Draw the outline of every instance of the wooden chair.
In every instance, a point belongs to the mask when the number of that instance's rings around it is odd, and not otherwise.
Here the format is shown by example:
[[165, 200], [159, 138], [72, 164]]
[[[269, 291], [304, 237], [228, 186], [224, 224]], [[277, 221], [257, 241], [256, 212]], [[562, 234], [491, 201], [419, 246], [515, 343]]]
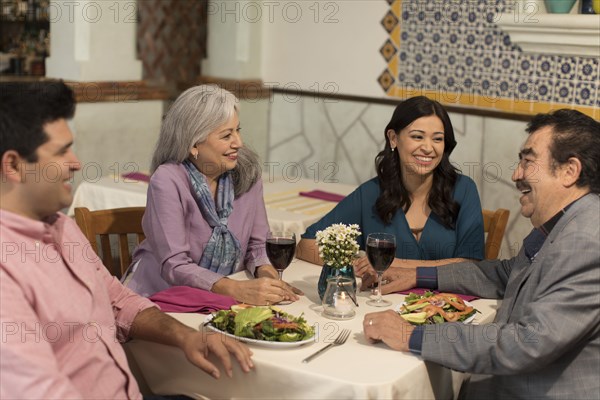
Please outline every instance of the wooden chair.
[[484, 209], [482, 210], [484, 225], [484, 231], [487, 235], [485, 243], [485, 259], [496, 259], [500, 251], [502, 241], [507, 224], [510, 210], [500, 208], [494, 211]]
[[[136, 234], [136, 244], [139, 244], [145, 237], [142, 227], [142, 218], [146, 207], [134, 207], [92, 211], [84, 207], [79, 207], [74, 209], [76, 222], [91, 244], [94, 251], [98, 254], [109, 271], [115, 276], [120, 279], [132, 261], [129, 246], [128, 234]], [[118, 239], [119, 257], [119, 267], [115, 266], [115, 260], [112, 256], [110, 235], [117, 235]], [[101, 254], [98, 250], [97, 241], [97, 236], [100, 236], [101, 250]]]

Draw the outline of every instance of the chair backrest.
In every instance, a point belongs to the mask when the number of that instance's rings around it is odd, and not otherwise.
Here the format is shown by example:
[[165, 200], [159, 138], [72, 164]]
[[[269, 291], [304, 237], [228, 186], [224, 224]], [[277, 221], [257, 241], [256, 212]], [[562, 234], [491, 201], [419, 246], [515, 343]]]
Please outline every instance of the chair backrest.
[[510, 212], [506, 209], [500, 208], [494, 211], [484, 209], [482, 210], [484, 225], [484, 231], [487, 235], [485, 243], [485, 259], [496, 259], [500, 251], [502, 241], [507, 224]]
[[[146, 207], [134, 207], [110, 209], [106, 210], [92, 211], [84, 207], [79, 207], [74, 209], [76, 222], [91, 244], [94, 251], [98, 254], [109, 271], [115, 276], [120, 279], [131, 262], [131, 255], [129, 249], [128, 233], [136, 235], [137, 244], [144, 240], [145, 236], [142, 227], [142, 218]], [[112, 256], [110, 235], [114, 235], [118, 237], [119, 259], [119, 266], [115, 266], [115, 261]], [[101, 253], [98, 251], [97, 240], [97, 236], [100, 236]]]

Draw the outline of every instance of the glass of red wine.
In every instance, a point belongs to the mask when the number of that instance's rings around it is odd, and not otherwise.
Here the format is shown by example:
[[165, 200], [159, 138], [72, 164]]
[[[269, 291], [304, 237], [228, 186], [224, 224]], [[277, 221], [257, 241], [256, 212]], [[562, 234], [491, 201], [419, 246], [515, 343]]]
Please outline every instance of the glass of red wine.
[[267, 234], [266, 249], [267, 255], [272, 265], [278, 272], [280, 281], [282, 280], [283, 272], [290, 264], [295, 254], [296, 242], [296, 237], [294, 232], [286, 231], [271, 231]]
[[370, 233], [367, 238], [367, 242], [366, 251], [369, 262], [378, 274], [378, 281], [377, 298], [366, 301], [368, 305], [379, 307], [387, 306], [391, 305], [391, 302], [387, 300], [383, 300], [381, 290], [383, 273], [385, 272], [394, 260], [396, 251], [396, 239], [393, 234], [381, 233]]

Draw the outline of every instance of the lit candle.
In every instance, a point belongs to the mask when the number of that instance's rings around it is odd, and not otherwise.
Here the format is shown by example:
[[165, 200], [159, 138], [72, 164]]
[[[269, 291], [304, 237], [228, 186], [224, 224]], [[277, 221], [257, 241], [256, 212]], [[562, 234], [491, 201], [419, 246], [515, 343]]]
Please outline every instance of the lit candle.
[[353, 305], [352, 301], [349, 297], [346, 292], [340, 292], [335, 296], [334, 303], [335, 308], [340, 314], [345, 315], [351, 313], [353, 309]]

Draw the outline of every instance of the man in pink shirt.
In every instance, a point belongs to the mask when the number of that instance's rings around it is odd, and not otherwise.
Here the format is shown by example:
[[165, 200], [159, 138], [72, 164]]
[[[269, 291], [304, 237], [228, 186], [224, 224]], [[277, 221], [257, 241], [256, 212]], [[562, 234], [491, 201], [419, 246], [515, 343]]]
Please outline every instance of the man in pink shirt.
[[188, 360], [216, 378], [220, 377], [220, 370], [205, 357], [214, 352], [230, 377], [232, 373], [231, 354], [237, 359], [243, 371], [247, 372], [253, 367], [250, 350], [242, 344], [221, 335], [197, 331], [182, 324], [157, 309], [150, 301], [135, 294], [110, 275], [74, 222], [59, 211], [71, 204], [72, 198], [70, 182], [74, 172], [80, 169], [79, 161], [72, 151], [73, 136], [66, 120], [74, 115], [75, 105], [72, 91], [61, 82], [28, 84], [0, 84], [0, 312], [1, 334], [0, 367], [0, 398], [57, 399], [78, 398], [113, 399], [142, 398], [120, 343], [130, 338], [149, 340], [181, 348]]

